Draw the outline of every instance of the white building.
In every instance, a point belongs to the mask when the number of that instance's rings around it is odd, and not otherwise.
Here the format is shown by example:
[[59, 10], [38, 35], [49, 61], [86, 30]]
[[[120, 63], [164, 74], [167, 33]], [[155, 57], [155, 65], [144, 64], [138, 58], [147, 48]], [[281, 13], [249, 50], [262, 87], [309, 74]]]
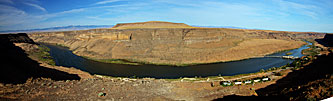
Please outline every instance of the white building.
[[223, 85], [231, 85], [231, 82], [223, 82]]
[[259, 82], [260, 80], [261, 79], [258, 79], [254, 80], [254, 82]]
[[270, 78], [264, 78], [261, 80], [266, 81], [270, 80], [268, 79]]
[[252, 82], [249, 80], [244, 82], [246, 84], [248, 84]]
[[241, 82], [234, 82], [235, 85], [239, 85], [243, 83]]

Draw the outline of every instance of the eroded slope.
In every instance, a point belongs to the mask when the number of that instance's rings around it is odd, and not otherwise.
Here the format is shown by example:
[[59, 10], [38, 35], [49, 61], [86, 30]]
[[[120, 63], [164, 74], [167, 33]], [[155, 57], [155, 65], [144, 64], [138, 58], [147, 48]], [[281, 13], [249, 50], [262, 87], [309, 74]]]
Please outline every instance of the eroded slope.
[[133, 29], [98, 29], [78, 31], [56, 32], [35, 33], [28, 35], [34, 40], [38, 42], [43, 42], [60, 44], [68, 47], [77, 55], [98, 59], [124, 59], [134, 61], [147, 62], [157, 64], [175, 64], [210, 63], [214, 62], [238, 60], [252, 57], [261, 56], [278, 51], [300, 47], [305, 43], [299, 40], [310, 38], [321, 38], [326, 34], [322, 33], [311, 33], [281, 32], [275, 31], [253, 30], [234, 29], [214, 28], [139, 28], [141, 29], [135, 28]]

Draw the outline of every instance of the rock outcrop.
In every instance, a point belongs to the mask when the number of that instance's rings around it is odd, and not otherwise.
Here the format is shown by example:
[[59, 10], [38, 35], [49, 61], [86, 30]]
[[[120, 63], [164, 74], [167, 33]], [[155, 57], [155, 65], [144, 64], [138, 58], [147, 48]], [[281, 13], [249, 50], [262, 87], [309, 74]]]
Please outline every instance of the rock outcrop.
[[0, 83], [8, 84], [7, 83], [13, 84], [24, 83], [30, 78], [50, 78], [54, 80], [78, 80], [81, 78], [75, 74], [71, 74], [42, 66], [36, 61], [30, 58], [26, 52], [26, 51], [19, 47], [14, 44], [27, 44], [28, 48], [33, 48], [36, 46], [35, 42], [28, 37], [26, 33], [22, 33], [18, 34], [0, 34], [0, 65], [1, 63], [0, 70]]
[[30, 39], [26, 33], [19, 33], [17, 34], [0, 34], [0, 38], [1, 42], [8, 43], [28, 43], [35, 44], [35, 42], [31, 39]]
[[333, 34], [332, 33], [328, 33], [323, 37], [325, 38], [320, 39], [316, 39], [315, 41], [322, 45], [326, 47], [333, 47]]
[[333, 34], [326, 34], [324, 38], [323, 37], [323, 41], [327, 43], [329, 45], [327, 46], [333, 47]]
[[[283, 50], [297, 48], [305, 43], [299, 40], [308, 39], [323, 38], [326, 33], [300, 32], [287, 32], [279, 31], [257, 30], [234, 29], [218, 28], [177, 28], [173, 27], [159, 28], [149, 28], [152, 26], [159, 26], [154, 22], [147, 22], [143, 23], [134, 23], [134, 25], [128, 24], [119, 24], [110, 29], [98, 29], [75, 31], [33, 33], [28, 35], [35, 41], [60, 44], [68, 47], [77, 55], [98, 59], [124, 59], [134, 61], [146, 62], [158, 64], [179, 64], [208, 63], [226, 61], [239, 60], [272, 53]], [[165, 25], [174, 25], [173, 23]], [[162, 23], [160, 26], [165, 27]], [[181, 24], [178, 26], [186, 26]]]

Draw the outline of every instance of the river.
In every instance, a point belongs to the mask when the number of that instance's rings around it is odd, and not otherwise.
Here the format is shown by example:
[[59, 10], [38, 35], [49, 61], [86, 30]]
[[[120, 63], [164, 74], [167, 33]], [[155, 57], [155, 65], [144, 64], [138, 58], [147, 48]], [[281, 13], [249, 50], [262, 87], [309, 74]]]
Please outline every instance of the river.
[[[287, 64], [292, 62], [293, 60], [274, 57], [270, 57], [252, 58], [244, 60], [236, 61], [207, 64], [188, 66], [181, 67], [173, 66], [164, 66], [147, 64], [139, 65], [133, 65], [115, 64], [98, 62], [81, 57], [74, 54], [67, 48], [60, 46], [48, 44], [43, 44], [50, 48], [50, 54], [54, 59], [57, 66], [74, 67], [87, 72], [94, 74], [104, 75], [118, 77], [142, 77], [165, 78], [172, 78], [189, 77], [193, 77], [198, 76], [196, 77], [218, 76], [216, 75], [228, 76], [240, 74], [259, 72], [262, 69], [267, 69], [273, 67], [279, 67]], [[301, 50], [309, 48], [305, 45], [301, 47], [293, 50], [283, 52], [275, 53], [268, 56], [282, 56], [289, 52], [294, 53], [289, 56], [302, 57]]]

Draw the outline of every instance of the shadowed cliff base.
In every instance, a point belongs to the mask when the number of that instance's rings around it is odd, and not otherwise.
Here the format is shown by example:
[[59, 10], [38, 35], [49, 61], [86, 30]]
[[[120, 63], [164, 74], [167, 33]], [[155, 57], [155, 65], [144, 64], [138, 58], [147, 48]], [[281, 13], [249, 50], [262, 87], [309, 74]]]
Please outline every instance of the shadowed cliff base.
[[30, 78], [39, 78], [41, 77], [46, 78], [50, 78], [53, 80], [79, 80], [80, 78], [79, 76], [60, 71], [54, 69], [50, 69], [42, 66], [36, 61], [35, 61], [28, 57], [24, 50], [23, 50], [19, 47], [15, 46], [14, 43], [26, 43], [35, 44], [35, 42], [30, 39], [25, 33], [22, 33], [18, 34], [1, 34], [0, 37], [0, 66], [1, 64], [0, 71], [0, 83], [9, 84], [17, 84], [24, 83]]
[[333, 34], [326, 34], [324, 38], [322, 39], [316, 39], [315, 41], [322, 45], [326, 47], [333, 47]]

